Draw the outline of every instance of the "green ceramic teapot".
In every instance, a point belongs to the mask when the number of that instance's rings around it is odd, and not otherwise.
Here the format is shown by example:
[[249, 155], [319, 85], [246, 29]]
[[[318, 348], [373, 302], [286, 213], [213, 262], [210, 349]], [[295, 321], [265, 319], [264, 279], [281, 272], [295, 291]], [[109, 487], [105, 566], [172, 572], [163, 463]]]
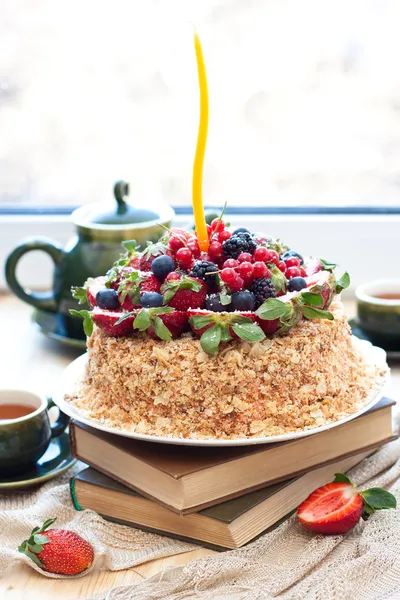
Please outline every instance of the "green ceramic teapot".
[[[87, 278], [103, 275], [123, 251], [122, 241], [135, 239], [138, 245], [145, 246], [147, 241], [156, 241], [164, 234], [160, 224], [169, 227], [174, 216], [174, 210], [167, 205], [154, 207], [135, 206], [128, 202], [129, 186], [125, 181], [118, 181], [114, 187], [115, 204], [95, 204], [85, 205], [72, 212], [72, 220], [76, 228], [76, 236], [63, 249], [58, 243], [46, 238], [31, 239], [22, 243], [11, 252], [6, 261], [5, 274], [9, 288], [21, 299], [41, 311], [49, 312], [56, 315], [58, 333], [63, 337], [83, 339], [81, 320], [70, 316], [69, 309], [77, 307], [77, 302], [71, 297], [71, 287], [83, 285]], [[32, 250], [40, 250], [48, 253], [54, 263], [53, 289], [44, 293], [34, 292], [23, 287], [18, 280], [16, 274], [17, 263], [21, 257]]]

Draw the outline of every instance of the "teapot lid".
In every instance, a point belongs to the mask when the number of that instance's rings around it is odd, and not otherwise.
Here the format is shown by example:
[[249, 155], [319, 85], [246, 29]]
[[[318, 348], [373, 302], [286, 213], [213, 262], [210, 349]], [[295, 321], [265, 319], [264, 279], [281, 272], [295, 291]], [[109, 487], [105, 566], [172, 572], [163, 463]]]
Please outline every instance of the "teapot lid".
[[114, 189], [114, 194], [116, 202], [114, 206], [99, 205], [100, 211], [96, 212], [94, 211], [88, 216], [93, 224], [106, 225], [116, 225], [133, 224], [154, 221], [160, 218], [160, 213], [144, 207], [136, 207], [128, 202], [127, 198], [129, 194], [129, 184], [122, 180], [115, 182]]

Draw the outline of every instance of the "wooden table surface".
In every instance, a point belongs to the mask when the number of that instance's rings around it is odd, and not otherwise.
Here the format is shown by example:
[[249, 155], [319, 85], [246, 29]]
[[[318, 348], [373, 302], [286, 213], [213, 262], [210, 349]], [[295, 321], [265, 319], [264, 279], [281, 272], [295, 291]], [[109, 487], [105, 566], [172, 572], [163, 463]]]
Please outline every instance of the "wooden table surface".
[[[26, 387], [46, 393], [51, 393], [57, 382], [58, 377], [67, 364], [79, 355], [80, 351], [64, 347], [44, 337], [31, 322], [32, 309], [15, 298], [6, 294], [0, 296], [0, 326], [3, 348], [0, 371], [1, 377], [1, 387], [22, 387]], [[115, 572], [95, 570], [85, 577], [71, 580], [56, 580], [43, 577], [27, 566], [18, 566], [8, 569], [0, 581], [0, 598], [7, 600], [27, 600], [33, 598], [49, 600], [57, 594], [57, 599], [74, 600], [79, 597], [90, 597], [117, 586], [139, 581], [163, 570], [168, 567], [184, 564], [195, 558], [201, 557], [214, 553], [210, 550], [200, 548], [197, 550], [164, 559], [155, 560], [131, 569]], [[392, 363], [393, 396], [400, 397], [400, 366]], [[347, 307], [350, 316], [354, 309], [353, 303], [349, 302]]]

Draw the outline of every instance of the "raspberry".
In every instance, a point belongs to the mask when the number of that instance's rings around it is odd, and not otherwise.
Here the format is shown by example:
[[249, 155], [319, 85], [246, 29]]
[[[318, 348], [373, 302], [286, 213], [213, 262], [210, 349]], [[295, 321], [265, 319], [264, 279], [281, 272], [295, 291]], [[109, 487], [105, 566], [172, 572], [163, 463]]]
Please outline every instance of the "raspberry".
[[264, 302], [269, 298], [272, 298], [276, 296], [275, 289], [271, 279], [265, 278], [257, 278], [252, 282], [251, 290], [255, 297], [255, 305], [257, 309]]
[[245, 253], [253, 254], [257, 246], [251, 234], [247, 232], [240, 232], [233, 235], [227, 240], [223, 242], [222, 246], [224, 255], [228, 258], [237, 258], [241, 253]]
[[216, 273], [218, 270], [218, 266], [214, 263], [207, 261], [196, 261], [189, 275], [192, 277], [203, 280], [210, 286], [215, 286], [217, 281], [216, 274], [208, 275], [208, 273]]

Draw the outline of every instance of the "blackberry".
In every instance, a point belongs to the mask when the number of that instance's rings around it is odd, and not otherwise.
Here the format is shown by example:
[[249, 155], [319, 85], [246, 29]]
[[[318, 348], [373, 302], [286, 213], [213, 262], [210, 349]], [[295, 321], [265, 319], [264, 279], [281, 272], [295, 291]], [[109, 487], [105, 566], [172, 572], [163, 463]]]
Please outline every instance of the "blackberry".
[[237, 259], [240, 253], [247, 252], [253, 254], [257, 246], [256, 242], [254, 240], [252, 235], [248, 232], [240, 232], [234, 235], [233, 235], [227, 240], [223, 242], [222, 247], [225, 258], [232, 258]]
[[[218, 266], [212, 262], [206, 261], [196, 261], [189, 275], [192, 277], [203, 280], [211, 287], [217, 286], [217, 275], [215, 274], [218, 270]], [[209, 276], [207, 273], [215, 273]]]
[[258, 308], [264, 302], [269, 298], [276, 296], [275, 289], [271, 279], [267, 278], [258, 278], [253, 280], [251, 290], [255, 297], [255, 307]]

